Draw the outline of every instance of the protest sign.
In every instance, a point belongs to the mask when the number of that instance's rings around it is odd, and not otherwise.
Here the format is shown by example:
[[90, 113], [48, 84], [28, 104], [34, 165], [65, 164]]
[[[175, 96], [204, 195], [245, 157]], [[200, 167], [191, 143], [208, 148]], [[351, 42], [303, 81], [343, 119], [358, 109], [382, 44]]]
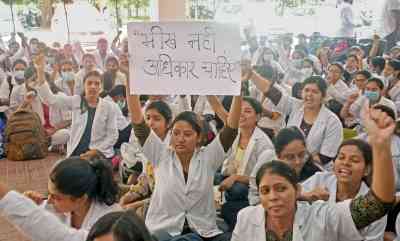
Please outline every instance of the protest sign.
[[205, 22], [149, 22], [147, 23], [128, 23], [128, 38], [130, 61], [130, 78], [131, 92], [136, 94], [165, 95], [185, 94], [196, 95], [240, 95], [240, 38], [239, 27], [235, 25]]

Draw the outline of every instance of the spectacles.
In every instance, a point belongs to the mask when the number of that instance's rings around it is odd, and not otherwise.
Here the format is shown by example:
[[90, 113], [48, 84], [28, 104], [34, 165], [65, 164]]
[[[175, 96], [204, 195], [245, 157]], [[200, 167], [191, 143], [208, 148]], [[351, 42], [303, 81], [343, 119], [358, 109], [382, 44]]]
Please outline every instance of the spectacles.
[[310, 154], [307, 152], [300, 152], [302, 153], [294, 154], [289, 154], [282, 156], [282, 159], [287, 160], [289, 162], [295, 162], [297, 160], [302, 160], [300, 161], [305, 162], [310, 158]]

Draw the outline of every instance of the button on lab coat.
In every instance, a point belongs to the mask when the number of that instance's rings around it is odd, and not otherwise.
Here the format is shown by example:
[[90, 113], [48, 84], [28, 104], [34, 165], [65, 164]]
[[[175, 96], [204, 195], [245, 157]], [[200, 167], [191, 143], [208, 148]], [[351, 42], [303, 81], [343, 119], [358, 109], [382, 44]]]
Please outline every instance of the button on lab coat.
[[[319, 172], [314, 175], [301, 184], [304, 192], [308, 192], [313, 190], [318, 187], [325, 187], [328, 191], [330, 196], [328, 202], [332, 203], [336, 203], [337, 185], [337, 179], [334, 173], [330, 172]], [[383, 240], [383, 236], [384, 234], [387, 221], [387, 216], [384, 217], [376, 221], [364, 229], [364, 233], [366, 234], [364, 241], [379, 241]], [[359, 190], [356, 196], [357, 197], [367, 194], [370, 188], [363, 182], [362, 182]]]
[[[343, 139], [343, 127], [338, 117], [326, 107], [323, 104], [319, 113], [306, 139], [307, 144], [307, 148], [313, 155], [318, 153], [332, 158], [332, 157], [336, 156], [339, 146]], [[283, 95], [277, 107], [284, 116], [289, 116], [287, 126], [293, 126], [300, 127], [304, 116], [304, 110], [303, 101], [287, 95]]]
[[[91, 141], [89, 147], [91, 149], [97, 149], [108, 158], [113, 157], [114, 153], [113, 147], [118, 138], [118, 132], [113, 103], [112, 103], [99, 97], [99, 101], [97, 106], [91, 133]], [[50, 106], [54, 106], [60, 109], [72, 111], [72, 123], [70, 133], [70, 138], [67, 145], [67, 156], [70, 156], [78, 145], [83, 135], [87, 123], [88, 115], [88, 111], [83, 113], [80, 107], [81, 103], [81, 96], [79, 95], [69, 96], [52, 94], [47, 83], [37, 88], [38, 93], [44, 102]]]
[[194, 153], [190, 163], [187, 184], [185, 181], [181, 164], [175, 152], [159, 139], [152, 130], [143, 147], [144, 153], [152, 163], [154, 167], [155, 177], [155, 187], [146, 219], [146, 224], [151, 232], [162, 230], [167, 232], [173, 236], [181, 234], [184, 224], [186, 218], [190, 227], [195, 230], [203, 237], [212, 237], [223, 232], [218, 229], [216, 223], [216, 213], [214, 204], [213, 187], [213, 181], [216, 170], [221, 166], [225, 157], [226, 156], [218, 135], [208, 146], [200, 148]]

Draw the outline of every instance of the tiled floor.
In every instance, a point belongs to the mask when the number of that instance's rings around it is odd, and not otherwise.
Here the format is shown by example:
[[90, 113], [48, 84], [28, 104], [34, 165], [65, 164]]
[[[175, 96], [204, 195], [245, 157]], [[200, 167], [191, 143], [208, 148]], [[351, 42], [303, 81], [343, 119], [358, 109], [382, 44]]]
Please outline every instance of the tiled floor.
[[[60, 155], [50, 154], [47, 158], [42, 160], [36, 160], [20, 162], [14, 162], [3, 159], [4, 160], [0, 160], [0, 180], [7, 183], [10, 187], [19, 191], [22, 192], [26, 190], [36, 190], [42, 192], [46, 192], [47, 188], [47, 179], [49, 171], [55, 161], [59, 159]], [[7, 221], [0, 217], [0, 241], [25, 241], [29, 240], [17, 231], [14, 227], [10, 225]]]

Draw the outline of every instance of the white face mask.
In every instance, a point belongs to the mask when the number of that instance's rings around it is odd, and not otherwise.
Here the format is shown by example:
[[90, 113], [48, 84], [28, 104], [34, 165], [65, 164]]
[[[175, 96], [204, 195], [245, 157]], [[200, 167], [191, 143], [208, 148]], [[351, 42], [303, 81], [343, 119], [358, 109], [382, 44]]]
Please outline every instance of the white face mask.
[[24, 72], [23, 70], [19, 70], [14, 72], [14, 77], [17, 81], [19, 80], [23, 80], [24, 78]]
[[292, 63], [295, 68], [300, 69], [302, 65], [303, 61], [303, 59], [292, 59]]
[[264, 54], [263, 58], [265, 62], [269, 62], [273, 60], [274, 59], [274, 55], [272, 54]]
[[312, 75], [313, 71], [313, 69], [309, 67], [307, 68], [305, 68], [301, 69], [301, 71], [304, 75], [304, 76], [308, 77]]
[[66, 72], [61, 72], [61, 76], [63, 81], [70, 82], [74, 80], [75, 78], [75, 74], [72, 72], [68, 71]]

